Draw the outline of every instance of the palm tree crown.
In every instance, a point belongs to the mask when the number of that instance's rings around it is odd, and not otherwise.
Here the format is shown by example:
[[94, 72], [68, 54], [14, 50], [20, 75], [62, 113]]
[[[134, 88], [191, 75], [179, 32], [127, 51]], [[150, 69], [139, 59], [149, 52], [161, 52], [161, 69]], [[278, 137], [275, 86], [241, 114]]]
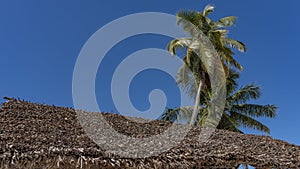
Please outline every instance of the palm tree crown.
[[[231, 65], [240, 70], [244, 69], [233, 57], [233, 52], [230, 48], [234, 48], [242, 52], [246, 52], [246, 47], [242, 42], [228, 38], [227, 36], [228, 32], [225, 28], [232, 26], [236, 22], [236, 17], [232, 16], [222, 18], [216, 22], [213, 21], [206, 16], [213, 11], [214, 7], [210, 5], [207, 5], [202, 12], [192, 11], [182, 11], [177, 13], [177, 24], [182, 26], [184, 31], [188, 32], [192, 36], [190, 37], [178, 38], [173, 40], [169, 43], [167, 48], [173, 56], [178, 48], [185, 48], [186, 52], [183, 60], [185, 64], [183, 64], [179, 71], [177, 81], [180, 86], [187, 90], [191, 97], [195, 98], [195, 102], [194, 111], [192, 116], [191, 123], [195, 122], [198, 107], [201, 101], [200, 96], [203, 91], [209, 91], [213, 89], [211, 85], [212, 79], [210, 79], [212, 72], [216, 72], [208, 66], [211, 63], [220, 70], [224, 71], [227, 76]], [[208, 120], [207, 126], [216, 127], [216, 119], [220, 119], [220, 114], [216, 113], [209, 113], [217, 118], [209, 118]], [[224, 81], [220, 79], [224, 79], [222, 73], [218, 73], [213, 75], [219, 79], [218, 86], [223, 86], [225, 89]], [[221, 59], [221, 64], [217, 64], [216, 58]], [[222, 92], [222, 88], [218, 90]], [[204, 36], [206, 38], [199, 38]]]
[[[214, 11], [214, 6], [210, 5], [207, 5], [202, 12], [194, 11], [181, 11], [177, 13], [177, 24], [182, 26], [184, 31], [188, 32], [192, 36], [190, 37], [178, 38], [170, 41], [167, 48], [172, 55], [175, 55], [178, 48], [186, 48], [186, 52], [183, 61], [186, 63], [180, 69], [177, 80], [178, 84], [185, 88], [190, 93], [192, 97], [195, 97], [196, 92], [196, 88], [198, 87], [200, 79], [202, 80], [204, 90], [209, 89], [210, 85], [209, 78], [205, 69], [203, 62], [192, 49], [190, 45], [192, 40], [195, 33], [200, 30], [210, 41], [219, 55], [222, 62], [225, 73], [228, 75], [228, 71], [232, 66], [239, 70], [243, 70], [243, 68], [233, 57], [234, 53], [230, 48], [236, 49], [241, 52], [246, 52], [246, 46], [242, 42], [227, 37], [228, 35], [228, 31], [226, 28], [233, 26], [236, 22], [236, 16], [230, 16], [222, 18], [215, 22], [206, 16]], [[195, 84], [190, 82], [190, 75], [186, 76], [187, 69], [192, 70]]]

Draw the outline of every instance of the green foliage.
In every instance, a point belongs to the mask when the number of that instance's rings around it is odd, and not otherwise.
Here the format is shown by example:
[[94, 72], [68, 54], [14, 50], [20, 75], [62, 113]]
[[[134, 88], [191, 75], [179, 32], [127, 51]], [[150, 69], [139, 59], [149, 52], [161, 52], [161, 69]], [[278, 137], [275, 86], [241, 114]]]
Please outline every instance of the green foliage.
[[[257, 117], [263, 117], [274, 118], [276, 115], [276, 107], [273, 105], [264, 105], [248, 104], [249, 101], [258, 99], [261, 95], [259, 85], [251, 84], [238, 88], [237, 80], [240, 74], [235, 70], [243, 70], [243, 67], [233, 57], [234, 53], [232, 49], [235, 49], [240, 52], [246, 52], [247, 49], [244, 43], [234, 39], [228, 38], [228, 28], [234, 25], [237, 19], [234, 15], [222, 18], [215, 22], [207, 16], [214, 11], [215, 7], [211, 5], [207, 5], [202, 12], [194, 11], [181, 11], [177, 13], [177, 24], [181, 26], [185, 32], [189, 33], [190, 37], [186, 37], [175, 39], [169, 42], [167, 49], [174, 56], [179, 48], [186, 49], [185, 55], [183, 59], [184, 63], [179, 70], [177, 78], [178, 85], [184, 89], [191, 97], [196, 99], [200, 97], [201, 99], [198, 105], [187, 107], [183, 107], [175, 109], [168, 109], [161, 117], [163, 120], [176, 121], [183, 119], [188, 123], [191, 119], [193, 112], [197, 111], [198, 115], [195, 124], [202, 126], [208, 119], [210, 101], [212, 101], [212, 96], [210, 80], [205, 64], [208, 62], [206, 52], [216, 50], [219, 57], [222, 62], [222, 68], [226, 74], [226, 87], [227, 91], [225, 108], [217, 128], [238, 132], [240, 127], [247, 127], [269, 133], [270, 129], [255, 119]], [[204, 48], [212, 45], [202, 45], [198, 42], [203, 35], [208, 38], [209, 42], [213, 45], [214, 49]], [[201, 81], [203, 88], [199, 95], [197, 95], [197, 90]], [[203, 56], [199, 57], [196, 53], [197, 49]]]
[[[186, 49], [186, 53], [183, 59], [184, 63], [188, 66], [181, 67], [179, 72], [177, 81], [180, 86], [184, 88], [189, 95], [193, 98], [195, 98], [197, 87], [201, 79], [203, 86], [203, 90], [210, 90], [210, 84], [209, 77], [205, 68], [204, 63], [194, 51], [195, 46], [191, 46], [194, 39], [199, 36], [199, 30], [203, 32], [204, 35], [208, 37], [210, 41], [219, 54], [222, 61], [223, 67], [225, 72], [228, 77], [228, 71], [232, 66], [239, 70], [243, 70], [243, 68], [233, 57], [234, 53], [230, 48], [236, 49], [241, 52], [245, 52], [246, 48], [245, 44], [241, 42], [227, 37], [228, 31], [224, 29], [231, 26], [236, 22], [236, 17], [232, 16], [222, 18], [216, 22], [212, 21], [212, 20], [206, 16], [214, 11], [214, 6], [210, 5], [207, 5], [202, 12], [194, 11], [179, 11], [177, 14], [177, 24], [182, 26], [183, 30], [189, 33], [191, 37], [181, 38], [175, 39], [169, 42], [167, 48], [171, 55], [175, 55], [178, 48]], [[198, 45], [196, 48], [200, 48]]]
[[[276, 112], [277, 108], [276, 106], [267, 104], [267, 105], [250, 104], [246, 102], [253, 100], [257, 100], [260, 96], [260, 87], [253, 84], [247, 85], [239, 89], [236, 81], [239, 77], [239, 74], [235, 71], [231, 70], [227, 79], [227, 89], [228, 89], [225, 108], [222, 114], [222, 117], [217, 128], [219, 129], [223, 129], [235, 132], [243, 132], [238, 128], [243, 127], [250, 128], [264, 132], [270, 133], [270, 129], [266, 126], [260, 122], [254, 118], [260, 117], [275, 118], [277, 114]], [[172, 119], [183, 119], [187, 120], [191, 117], [192, 107], [183, 107], [185, 108], [170, 109], [161, 116], [161, 120], [175, 121], [165, 118], [168, 116], [172, 115], [175, 117]], [[199, 110], [197, 121], [194, 125], [198, 125], [202, 126], [207, 117], [208, 111], [208, 106], [210, 99], [210, 95], [203, 94], [202, 97], [201, 108]]]
[[236, 17], [234, 16], [227, 16], [229, 17], [225, 17], [218, 20], [215, 24], [215, 25], [217, 28], [221, 28], [230, 27], [234, 25], [236, 21]]

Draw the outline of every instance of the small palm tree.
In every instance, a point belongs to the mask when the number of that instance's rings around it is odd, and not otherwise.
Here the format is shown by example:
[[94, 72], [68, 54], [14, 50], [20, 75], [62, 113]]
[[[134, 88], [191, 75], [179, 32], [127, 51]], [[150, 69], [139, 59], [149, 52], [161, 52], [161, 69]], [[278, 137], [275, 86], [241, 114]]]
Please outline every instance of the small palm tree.
[[[195, 123], [198, 108], [200, 101], [201, 90], [211, 90], [209, 75], [209, 72], [214, 72], [208, 67], [210, 66], [209, 62], [215, 64], [219, 69], [223, 69], [228, 76], [228, 71], [231, 65], [240, 70], [244, 69], [233, 57], [234, 53], [230, 48], [234, 48], [242, 52], [246, 51], [245, 45], [241, 42], [227, 37], [228, 31], [225, 29], [235, 24], [236, 17], [232, 16], [222, 18], [216, 22], [215, 22], [206, 16], [214, 11], [214, 6], [210, 5], [207, 5], [202, 12], [194, 11], [182, 11], [177, 13], [178, 21], [177, 19], [177, 24], [182, 25], [184, 31], [188, 32], [192, 36], [190, 37], [174, 39], [169, 43], [167, 48], [172, 55], [175, 55], [177, 48], [186, 48], [186, 53], [183, 59], [184, 64], [180, 69], [177, 81], [179, 85], [186, 89], [195, 100], [195, 104], [193, 114], [191, 118], [190, 124]], [[209, 58], [217, 58], [221, 59], [223, 65], [217, 65], [216, 60], [209, 60]], [[204, 41], [201, 35], [203, 35], [209, 40], [209, 44]], [[192, 71], [192, 75], [186, 76], [188, 70]], [[217, 74], [216, 77], [222, 77], [222, 74]], [[203, 57], [199, 57], [199, 53], [204, 56]]]
[[[239, 78], [239, 73], [235, 71], [230, 70], [226, 81], [227, 91], [226, 103], [224, 111], [222, 113], [222, 117], [217, 127], [219, 129], [223, 129], [235, 132], [243, 133], [242, 132], [239, 127], [245, 127], [255, 129], [263, 132], [270, 133], [270, 129], [265, 125], [255, 119], [257, 117], [265, 117], [272, 118], [276, 117], [276, 112], [277, 108], [273, 105], [262, 105], [246, 103], [253, 99], [255, 100], [259, 98], [261, 94], [260, 92], [260, 88], [254, 84], [250, 84], [238, 89], [237, 79]], [[193, 107], [182, 107], [175, 109], [168, 109], [161, 117], [161, 119], [171, 121], [182, 120], [189, 120], [193, 111]], [[208, 94], [203, 94], [202, 96], [204, 101], [201, 103], [202, 107], [198, 110], [197, 119], [194, 125], [198, 125], [202, 126], [207, 117], [208, 111], [208, 107], [210, 99]]]

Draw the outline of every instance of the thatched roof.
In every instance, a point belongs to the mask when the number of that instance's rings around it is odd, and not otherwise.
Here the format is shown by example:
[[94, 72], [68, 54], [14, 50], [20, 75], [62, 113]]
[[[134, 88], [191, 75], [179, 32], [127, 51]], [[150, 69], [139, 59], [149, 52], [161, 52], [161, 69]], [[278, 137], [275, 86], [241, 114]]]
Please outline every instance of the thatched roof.
[[[157, 156], [145, 158], [121, 158], [116, 155], [107, 153], [104, 151], [87, 136], [77, 120], [75, 109], [36, 104], [15, 99], [11, 99], [7, 102], [2, 104], [0, 111], [0, 168], [231, 168], [239, 164], [248, 164], [260, 168], [266, 167], [279, 168], [300, 168], [300, 147], [278, 140], [265, 136], [249, 135], [241, 134], [220, 130], [216, 130], [212, 135], [208, 142], [202, 144], [197, 141], [197, 137], [201, 130], [199, 127], [194, 127], [180, 144], [172, 149]], [[104, 116], [113, 126], [118, 132], [136, 137], [145, 136], [162, 132], [171, 123], [160, 121], [153, 121], [145, 124], [129, 122], [123, 116], [105, 113]]]

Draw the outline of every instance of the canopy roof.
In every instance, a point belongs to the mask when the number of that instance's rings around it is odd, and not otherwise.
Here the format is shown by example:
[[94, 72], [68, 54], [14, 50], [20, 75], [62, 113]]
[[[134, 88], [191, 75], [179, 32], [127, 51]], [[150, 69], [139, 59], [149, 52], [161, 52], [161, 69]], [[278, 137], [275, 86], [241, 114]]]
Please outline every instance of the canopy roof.
[[[77, 118], [75, 109], [70, 108], [58, 107], [32, 103], [15, 99], [10, 99], [4, 103], [0, 109], [0, 168], [38, 168], [42, 167], [55, 168], [161, 168], [231, 168], [241, 164], [249, 164], [258, 168], [300, 168], [300, 147], [283, 141], [277, 140], [267, 136], [263, 136], [240, 134], [222, 130], [215, 130], [208, 141], [204, 143], [197, 141], [200, 133], [203, 128], [195, 127], [190, 131], [181, 144], [157, 156], [145, 158], [122, 158], [116, 155], [108, 153], [96, 144], [86, 135]], [[135, 123], [120, 115], [103, 113], [106, 120], [111, 124], [114, 129], [123, 134], [129, 135], [133, 137], [146, 137], [152, 135], [158, 134], [165, 130], [171, 123], [157, 120], [145, 123]]]

